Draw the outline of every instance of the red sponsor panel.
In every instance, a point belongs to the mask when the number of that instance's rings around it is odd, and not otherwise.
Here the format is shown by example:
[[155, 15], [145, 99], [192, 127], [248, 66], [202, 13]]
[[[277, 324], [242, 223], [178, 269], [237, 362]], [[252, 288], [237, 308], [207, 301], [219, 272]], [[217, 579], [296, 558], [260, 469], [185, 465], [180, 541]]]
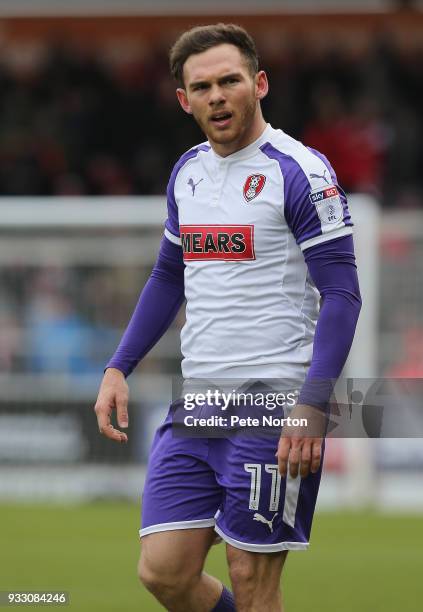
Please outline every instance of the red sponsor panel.
[[184, 260], [224, 260], [228, 261], [255, 260], [254, 243], [254, 225], [180, 225], [180, 232], [184, 256]]
[[336, 196], [338, 195], [338, 191], [336, 187], [334, 186], [324, 190], [324, 194], [325, 198], [330, 197]]

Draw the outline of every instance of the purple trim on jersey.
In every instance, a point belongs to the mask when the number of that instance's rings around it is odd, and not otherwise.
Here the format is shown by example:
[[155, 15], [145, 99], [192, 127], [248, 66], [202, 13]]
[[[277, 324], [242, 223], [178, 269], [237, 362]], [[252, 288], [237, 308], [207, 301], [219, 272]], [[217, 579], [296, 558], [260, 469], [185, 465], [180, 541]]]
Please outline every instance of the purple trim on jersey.
[[[320, 220], [315, 207], [311, 202], [309, 196], [311, 192], [311, 186], [307, 176], [297, 161], [292, 157], [280, 151], [269, 143], [265, 143], [260, 148], [265, 155], [274, 160], [278, 161], [284, 180], [284, 216], [296, 240], [299, 245], [309, 239], [322, 235], [322, 229]], [[347, 225], [352, 225], [346, 203], [346, 198], [344, 192], [340, 190], [344, 211], [344, 219], [348, 221]], [[327, 164], [332, 176], [333, 170], [326, 159]], [[314, 153], [324, 161], [316, 152], [310, 151]]]
[[178, 173], [188, 160], [196, 157], [201, 150], [206, 152], [210, 150], [210, 146], [206, 145], [199, 145], [183, 154], [174, 167], [171, 174], [167, 188], [167, 196], [168, 218], [165, 223], [165, 227], [175, 236], [180, 237], [179, 229], [178, 206], [177, 206], [174, 193], [175, 183]]
[[347, 236], [313, 246], [303, 252], [311, 278], [319, 291], [323, 301], [316, 328], [314, 339], [312, 361], [303, 387], [299, 397], [299, 402], [325, 409], [333, 388], [333, 381], [337, 379], [343, 368], [352, 343], [361, 306], [361, 299], [357, 274], [352, 236]]
[[321, 159], [321, 161], [325, 164], [329, 171], [333, 184], [337, 186], [340, 196], [343, 207], [344, 216], [343, 220], [346, 226], [353, 226], [353, 222], [352, 222], [348, 207], [347, 197], [343, 189], [339, 186], [337, 177], [335, 172], [329, 161], [325, 155], [318, 151], [310, 147], [307, 147], [310, 152], [311, 152]]
[[176, 315], [184, 299], [184, 266], [181, 247], [170, 242], [167, 238], [163, 237], [157, 261], [147, 282], [143, 289], [130, 321], [116, 351], [106, 367], [117, 368], [127, 376], [131, 373], [140, 360], [147, 354], [169, 327]]

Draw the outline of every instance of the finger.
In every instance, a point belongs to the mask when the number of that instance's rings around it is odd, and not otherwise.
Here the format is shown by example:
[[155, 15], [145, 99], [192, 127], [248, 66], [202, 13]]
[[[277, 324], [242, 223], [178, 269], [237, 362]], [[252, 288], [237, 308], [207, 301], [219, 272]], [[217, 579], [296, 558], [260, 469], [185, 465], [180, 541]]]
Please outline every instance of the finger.
[[98, 425], [100, 433], [111, 439], [121, 442], [127, 442], [128, 439], [125, 433], [121, 432], [113, 427], [110, 421], [111, 410], [110, 407], [96, 404], [94, 409], [96, 413], [97, 417]]
[[289, 472], [291, 477], [295, 479], [298, 475], [301, 451], [301, 446], [296, 446], [292, 445], [289, 455]]
[[128, 440], [127, 435], [123, 432], [121, 432], [113, 427], [113, 425], [109, 423], [110, 424], [104, 427], [105, 428], [100, 429], [100, 433], [101, 433], [108, 438], [114, 440], [118, 442], [125, 442], [125, 444]]
[[102, 433], [102, 430], [106, 428], [110, 425], [110, 419], [111, 409], [107, 406], [96, 404], [94, 408], [97, 418], [98, 425], [100, 433]]
[[117, 421], [120, 427], [124, 428], [128, 427], [128, 412], [127, 408], [128, 402], [128, 395], [122, 393], [116, 396], [116, 401]]
[[319, 470], [321, 462], [322, 446], [322, 442], [320, 439], [319, 441], [315, 441], [312, 446], [311, 469], [311, 473], [315, 473]]
[[301, 478], [307, 477], [310, 472], [311, 459], [312, 451], [312, 444], [310, 440], [306, 439], [303, 445], [301, 453], [300, 474]]
[[286, 477], [287, 473], [288, 460], [291, 443], [290, 438], [286, 437], [281, 437], [278, 446], [278, 450], [276, 454], [278, 461], [279, 472], [282, 477]]

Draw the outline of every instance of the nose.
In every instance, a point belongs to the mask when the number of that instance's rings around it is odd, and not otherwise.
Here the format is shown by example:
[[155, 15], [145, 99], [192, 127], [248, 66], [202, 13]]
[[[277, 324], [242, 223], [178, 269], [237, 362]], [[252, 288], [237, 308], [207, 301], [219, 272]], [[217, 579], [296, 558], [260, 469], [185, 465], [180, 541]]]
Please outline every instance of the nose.
[[225, 102], [225, 97], [222, 89], [218, 84], [214, 84], [210, 89], [209, 98], [209, 105], [211, 106], [215, 106], [220, 105]]

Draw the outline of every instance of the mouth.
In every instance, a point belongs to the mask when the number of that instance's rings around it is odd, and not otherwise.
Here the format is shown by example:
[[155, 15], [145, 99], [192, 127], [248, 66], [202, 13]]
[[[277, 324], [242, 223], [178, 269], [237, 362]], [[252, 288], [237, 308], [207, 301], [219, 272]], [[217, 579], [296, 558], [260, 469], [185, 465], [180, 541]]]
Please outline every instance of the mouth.
[[217, 127], [224, 128], [222, 127], [227, 127], [230, 123], [232, 119], [232, 113], [228, 111], [222, 111], [214, 113], [210, 116], [210, 121]]

